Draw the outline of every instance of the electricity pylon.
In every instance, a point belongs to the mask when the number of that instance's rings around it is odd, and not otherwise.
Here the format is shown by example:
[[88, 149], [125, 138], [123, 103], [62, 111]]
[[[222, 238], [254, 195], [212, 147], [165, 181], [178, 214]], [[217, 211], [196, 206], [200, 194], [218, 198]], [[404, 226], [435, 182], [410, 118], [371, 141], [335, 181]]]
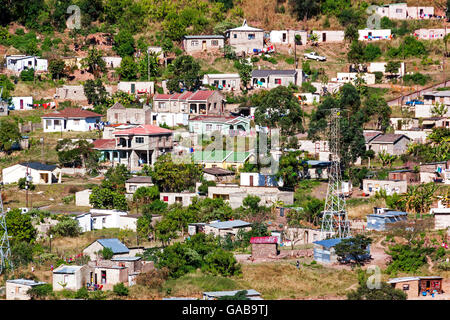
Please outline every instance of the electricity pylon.
[[329, 133], [330, 137], [329, 142], [329, 147], [331, 155], [331, 164], [328, 170], [328, 184], [326, 200], [323, 213], [322, 214], [322, 228], [321, 226], [322, 239], [331, 238], [346, 238], [350, 236], [350, 226], [347, 215], [345, 199], [342, 190], [342, 180], [340, 158], [339, 147], [340, 135], [339, 122], [340, 110], [334, 107], [331, 111], [329, 126]]
[[0, 232], [1, 236], [0, 241], [0, 274], [2, 274], [4, 269], [13, 267], [11, 260], [11, 251], [9, 241], [5, 216], [5, 213], [3, 207], [3, 201], [1, 192], [1, 188], [0, 191]]

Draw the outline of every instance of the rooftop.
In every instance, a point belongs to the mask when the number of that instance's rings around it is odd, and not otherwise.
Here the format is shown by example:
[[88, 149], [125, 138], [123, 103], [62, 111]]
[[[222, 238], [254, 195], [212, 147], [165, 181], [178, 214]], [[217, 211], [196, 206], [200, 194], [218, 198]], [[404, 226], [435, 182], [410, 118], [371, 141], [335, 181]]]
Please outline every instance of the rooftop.
[[20, 163], [21, 166], [27, 167], [27, 166], [32, 169], [42, 171], [53, 171], [58, 167], [55, 165], [51, 165], [45, 164], [38, 162], [23, 162], [25, 163]]
[[242, 227], [251, 226], [251, 223], [246, 222], [241, 220], [229, 220], [231, 221], [217, 222], [209, 224], [211, 227], [219, 229], [228, 229], [238, 227]]
[[62, 265], [60, 266], [54, 270], [53, 271], [54, 274], [74, 274], [83, 267], [81, 266], [70, 266]]
[[81, 108], [66, 108], [62, 110], [61, 111], [52, 113], [42, 116], [42, 118], [83, 118], [98, 117], [102, 117], [102, 115], [88, 110], [85, 110]]
[[116, 140], [114, 139], [97, 139], [93, 141], [94, 149], [103, 150], [112, 150], [116, 148]]
[[341, 242], [341, 241], [346, 238], [331, 238], [333, 239], [328, 239], [312, 242], [315, 244], [321, 245], [322, 246], [328, 249], [335, 246], [337, 244]]
[[137, 177], [133, 177], [127, 180], [126, 179], [126, 183], [152, 183], [152, 178], [148, 176], [135, 176]]
[[8, 280], [5, 282], [17, 284], [21, 285], [34, 286], [45, 284], [47, 283], [45, 282], [38, 282], [33, 280], [23, 279], [15, 279], [11, 280]]
[[270, 75], [278, 75], [291, 76], [295, 76], [297, 72], [296, 70], [260, 70], [256, 69], [258, 70], [253, 70], [251, 76], [254, 77], [266, 77]]
[[125, 253], [129, 253], [129, 249], [121, 242], [116, 238], [111, 238], [109, 239], [98, 239], [97, 242], [101, 244], [103, 247], [110, 248], [113, 252], [115, 254]]
[[222, 35], [188, 35], [184, 36], [184, 39], [222, 39], [226, 38]]
[[133, 128], [116, 131], [113, 132], [114, 135], [155, 135], [172, 133], [172, 130], [171, 130], [148, 124], [143, 124], [145, 125], [140, 125]]
[[136, 257], [138, 256], [133, 257], [129, 256], [124, 256], [122, 257], [116, 257], [111, 259], [111, 261], [138, 261], [142, 259], [142, 257]]
[[401, 134], [383, 134], [375, 137], [371, 142], [374, 143], [395, 143], [399, 140], [404, 137], [410, 140], [410, 138], [405, 135]]
[[203, 171], [204, 173], [213, 175], [218, 176], [230, 175], [234, 175], [234, 172], [232, 171], [221, 168], [215, 167], [217, 168], [204, 168]]

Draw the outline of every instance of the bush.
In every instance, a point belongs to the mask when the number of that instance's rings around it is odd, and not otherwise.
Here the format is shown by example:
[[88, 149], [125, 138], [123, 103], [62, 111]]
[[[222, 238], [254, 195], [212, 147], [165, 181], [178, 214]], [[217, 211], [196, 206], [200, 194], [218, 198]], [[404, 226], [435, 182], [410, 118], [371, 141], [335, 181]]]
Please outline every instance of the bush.
[[129, 290], [123, 283], [119, 283], [113, 286], [113, 291], [116, 295], [121, 296], [128, 296], [129, 292]]
[[107, 247], [105, 247], [102, 251], [101, 249], [101, 254], [103, 258], [103, 259], [108, 260], [112, 258], [114, 254], [112, 250], [113, 249], [111, 249]]
[[431, 80], [431, 77], [428, 75], [424, 75], [420, 73], [415, 73], [411, 75], [408, 75], [408, 74], [403, 77], [404, 82], [406, 83], [410, 83], [419, 84], [423, 86], [424, 85], [429, 81]]
[[[25, 190], [27, 185], [26, 179], [25, 177], [18, 179], [18, 185], [19, 189], [24, 190]], [[28, 183], [29, 190], [35, 190], [35, 185], [31, 182]]]
[[53, 289], [51, 284], [41, 284], [43, 285], [38, 285], [33, 287], [26, 292], [30, 296], [31, 300], [42, 300], [52, 295], [53, 295]]
[[226, 251], [222, 249], [216, 249], [216, 250], [206, 255], [204, 259], [204, 263], [202, 267], [202, 271], [204, 271], [214, 274], [212, 275], [232, 276], [242, 274], [241, 267], [237, 262], [233, 254], [233, 253]]
[[167, 268], [162, 268], [160, 269], [154, 269], [148, 272], [142, 273], [139, 274], [136, 279], [136, 283], [147, 287], [157, 289], [161, 289], [165, 282], [168, 278], [169, 274], [169, 269]]
[[30, 68], [32, 69], [27, 69], [23, 70], [20, 74], [20, 79], [23, 81], [33, 81], [34, 79], [34, 69]]
[[382, 83], [383, 76], [383, 72], [377, 71], [378, 72], [374, 72], [375, 78], [375, 82], [378, 83]]
[[67, 237], [75, 237], [81, 234], [82, 230], [82, 229], [79, 225], [78, 221], [70, 218], [63, 219], [65, 220], [59, 222], [58, 224], [51, 228], [50, 233], [58, 236]]
[[89, 297], [89, 292], [86, 287], [82, 287], [76, 292], [74, 297], [77, 299], [82, 299], [87, 300]]
[[68, 195], [70, 196], [63, 197], [62, 200], [64, 203], [65, 204], [67, 205], [73, 202], [74, 202], [75, 198], [75, 195]]

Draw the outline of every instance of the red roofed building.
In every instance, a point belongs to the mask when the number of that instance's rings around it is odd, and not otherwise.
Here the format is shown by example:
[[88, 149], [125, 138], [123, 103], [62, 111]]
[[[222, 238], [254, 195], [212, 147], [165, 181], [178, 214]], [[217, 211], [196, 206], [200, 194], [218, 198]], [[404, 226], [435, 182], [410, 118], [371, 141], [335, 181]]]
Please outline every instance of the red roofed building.
[[43, 128], [44, 132], [52, 132], [83, 131], [87, 131], [94, 130], [95, 124], [100, 122], [102, 115], [91, 111], [78, 108], [65, 108], [63, 110], [45, 115], [41, 117], [43, 122]]
[[94, 148], [102, 152], [101, 160], [107, 161], [113, 166], [116, 164], [125, 164], [131, 170], [139, 170], [144, 164], [153, 165], [159, 156], [171, 151], [173, 147], [173, 131], [148, 124], [144, 124], [113, 131], [111, 139], [99, 139], [94, 141]]

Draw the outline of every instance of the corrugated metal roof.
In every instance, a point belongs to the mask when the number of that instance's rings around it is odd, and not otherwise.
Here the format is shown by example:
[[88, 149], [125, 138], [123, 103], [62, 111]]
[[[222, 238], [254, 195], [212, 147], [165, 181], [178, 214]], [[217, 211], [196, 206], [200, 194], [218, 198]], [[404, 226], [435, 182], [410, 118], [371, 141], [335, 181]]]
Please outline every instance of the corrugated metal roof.
[[395, 283], [409, 281], [413, 281], [421, 279], [418, 277], [399, 277], [401, 278], [395, 278], [391, 279], [386, 283], [392, 284], [390, 283]]
[[218, 222], [210, 224], [208, 225], [210, 226], [219, 229], [227, 229], [237, 227], [242, 227], [249, 226], [252, 224], [241, 220], [232, 220], [230, 221]]
[[185, 38], [183, 39], [224, 39], [226, 38], [222, 35], [188, 35], [183, 37]]
[[312, 243], [320, 245], [328, 249], [329, 248], [333, 247], [337, 244], [339, 243], [344, 239], [349, 239], [347, 238], [332, 238], [334, 239], [329, 239], [317, 241], [316, 241]]
[[254, 77], [266, 77], [270, 75], [276, 75], [283, 76], [281, 75], [288, 76], [296, 76], [294, 75], [298, 72], [295, 70], [253, 70], [251, 76]]
[[134, 256], [136, 257], [127, 256], [123, 256], [125, 257], [116, 257], [111, 259], [111, 261], [137, 261], [142, 259], [142, 257]]
[[23, 162], [25, 163], [20, 163], [20, 165], [27, 167], [27, 166], [32, 169], [36, 170], [47, 171], [52, 171], [56, 169], [58, 167], [55, 165], [51, 165], [45, 164], [38, 162]]
[[127, 180], [126, 179], [126, 183], [152, 183], [152, 181], [151, 177], [147, 176], [135, 176], [137, 177], [133, 177]]
[[82, 266], [70, 266], [62, 265], [53, 271], [53, 273], [58, 274], [74, 274], [74, 273], [82, 268]]
[[14, 279], [12, 280], [7, 280], [6, 282], [23, 285], [34, 286], [45, 284], [47, 283], [45, 282], [38, 282], [33, 280], [23, 279]]
[[103, 247], [110, 248], [113, 252], [115, 254], [125, 253], [129, 253], [129, 249], [121, 242], [116, 238], [112, 238], [110, 239], [98, 239], [97, 242], [99, 242]]

